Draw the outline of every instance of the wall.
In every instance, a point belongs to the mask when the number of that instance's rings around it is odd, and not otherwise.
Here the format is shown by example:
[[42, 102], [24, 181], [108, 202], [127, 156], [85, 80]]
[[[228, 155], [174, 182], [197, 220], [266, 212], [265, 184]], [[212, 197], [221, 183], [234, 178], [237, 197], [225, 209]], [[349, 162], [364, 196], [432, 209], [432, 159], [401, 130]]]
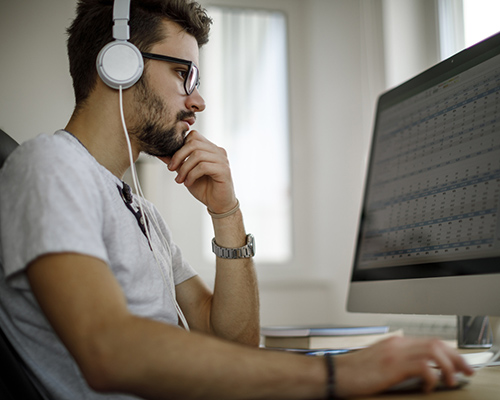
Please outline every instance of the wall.
[[[430, 37], [421, 33], [429, 31], [427, 15], [433, 7], [422, 7], [420, 0], [253, 0], [251, 5], [271, 8], [286, 4], [290, 29], [290, 57], [292, 149], [294, 186], [295, 262], [287, 267], [257, 266], [261, 283], [262, 324], [327, 323], [381, 323], [395, 317], [347, 314], [345, 304], [372, 121], [376, 96], [390, 84], [396, 83], [415, 71], [424, 69], [433, 60], [427, 56]], [[0, 5], [0, 71], [0, 126], [21, 143], [41, 132], [51, 132], [64, 126], [73, 109], [73, 98], [66, 57], [64, 32], [74, 14], [74, 3], [66, 0], [25, 0], [21, 1], [2, 1]], [[190, 225], [190, 218], [202, 210], [182, 189], [176, 188], [166, 193], [175, 205], [185, 201], [186, 209], [177, 214], [165, 212], [181, 230]], [[416, 55], [410, 60], [400, 59], [401, 50], [408, 47], [410, 42]], [[190, 234], [180, 233], [180, 243], [189, 256]], [[396, 39], [401, 36], [405, 26], [413, 28], [402, 41]], [[218, 0], [217, 3], [235, 3], [230, 0]], [[201, 274], [209, 280], [209, 274], [204, 269]], [[385, 72], [386, 63], [394, 66]], [[163, 190], [171, 190], [167, 183]]]
[[440, 57], [440, 47], [436, 38], [439, 38], [438, 17], [437, 13], [438, 7], [437, 2], [433, 0], [384, 0], [383, 7], [385, 58], [387, 87], [392, 87], [397, 85], [417, 74], [439, 61]]
[[16, 1], [0, 0], [0, 127], [21, 143], [41, 132], [51, 133], [65, 125], [71, 114], [74, 104], [71, 82], [68, 70], [65, 41], [66, 41], [65, 30], [74, 15], [75, 2], [62, 0], [28, 0]]

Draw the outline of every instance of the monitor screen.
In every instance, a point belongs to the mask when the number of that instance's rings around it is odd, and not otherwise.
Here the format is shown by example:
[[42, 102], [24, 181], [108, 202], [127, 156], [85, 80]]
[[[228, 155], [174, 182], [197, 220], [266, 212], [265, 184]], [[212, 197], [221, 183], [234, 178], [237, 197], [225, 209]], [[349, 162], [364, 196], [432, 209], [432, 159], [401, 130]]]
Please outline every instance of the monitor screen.
[[[349, 311], [479, 315], [500, 313], [500, 147], [500, 33], [440, 63], [412, 79], [381, 95], [378, 101], [368, 170], [348, 302]], [[483, 301], [496, 303], [484, 307]], [[469, 303], [465, 309], [460, 303]]]

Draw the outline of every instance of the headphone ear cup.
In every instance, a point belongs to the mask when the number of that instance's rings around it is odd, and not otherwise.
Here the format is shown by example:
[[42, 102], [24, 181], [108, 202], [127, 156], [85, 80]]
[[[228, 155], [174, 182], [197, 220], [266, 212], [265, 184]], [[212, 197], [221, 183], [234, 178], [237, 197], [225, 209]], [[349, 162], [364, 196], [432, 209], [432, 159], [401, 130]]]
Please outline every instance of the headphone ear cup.
[[127, 89], [136, 83], [142, 75], [144, 67], [142, 55], [135, 45], [125, 40], [115, 40], [103, 47], [99, 53], [96, 61], [97, 71], [103, 82], [112, 88], [117, 90], [121, 85], [123, 89]]

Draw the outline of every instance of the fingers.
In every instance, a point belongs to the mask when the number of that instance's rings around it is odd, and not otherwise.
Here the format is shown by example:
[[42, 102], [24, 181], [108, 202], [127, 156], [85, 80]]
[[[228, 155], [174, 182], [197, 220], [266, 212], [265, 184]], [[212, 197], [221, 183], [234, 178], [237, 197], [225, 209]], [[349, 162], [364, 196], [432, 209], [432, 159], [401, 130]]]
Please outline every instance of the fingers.
[[178, 172], [175, 180], [177, 183], [185, 185], [193, 196], [204, 204], [215, 213], [223, 213], [233, 208], [236, 201], [229, 162], [226, 151], [212, 143], [196, 131], [191, 131], [187, 137], [183, 146], [169, 159], [163, 159], [162, 161], [166, 162], [169, 170]]
[[455, 383], [454, 375], [457, 371], [455, 363], [452, 359], [454, 355], [451, 351], [447, 346], [436, 341], [431, 343], [432, 359], [436, 365], [441, 371], [441, 379], [449, 386], [453, 386]]
[[177, 171], [178, 175], [175, 179], [177, 183], [183, 183], [188, 187], [201, 177], [207, 175], [217, 181], [222, 181], [230, 176], [229, 164], [225, 150], [216, 146], [201, 135], [196, 131], [192, 131], [188, 136], [183, 147], [175, 153], [168, 164], [169, 171]]
[[172, 156], [168, 164], [168, 168], [172, 171], [176, 170], [183, 164], [186, 159], [192, 155], [193, 151], [197, 150], [203, 150], [207, 152], [215, 152], [218, 147], [196, 131], [192, 130], [186, 137], [184, 145]]
[[[338, 370], [339, 376], [338, 385], [343, 394], [350, 395], [364, 395], [376, 393], [387, 389], [396, 384], [413, 377], [420, 377], [423, 381], [423, 390], [427, 392], [432, 391], [441, 379], [450, 387], [456, 385], [455, 375], [458, 371], [470, 376], [474, 371], [456, 351], [441, 341], [436, 339], [404, 338], [397, 337], [386, 340], [361, 351], [346, 355]], [[361, 381], [355, 377], [360, 376], [365, 378]], [[342, 378], [346, 382], [341, 382]]]
[[[455, 363], [453, 359], [455, 355], [453, 350], [438, 339], [427, 339], [425, 340], [420, 340], [413, 350], [417, 352], [413, 357], [418, 358], [418, 362], [421, 363], [421, 372], [419, 375], [424, 379], [424, 390], [428, 392], [434, 389], [440, 379], [442, 379], [449, 386], [453, 386], [455, 383], [454, 375], [457, 371], [455, 367]], [[437, 374], [436, 366], [441, 372], [441, 374]]]
[[175, 180], [179, 184], [184, 183], [186, 187], [190, 187], [195, 182], [203, 176], [210, 176], [214, 181], [222, 183], [228, 174], [228, 167], [225, 165], [220, 163], [219, 159], [214, 155], [208, 152], [204, 152], [196, 149], [181, 165], [181, 167], [177, 169], [178, 174]]
[[473, 370], [457, 352], [440, 340], [436, 339], [420, 339], [413, 343], [409, 341], [408, 346], [413, 344], [411, 358], [415, 359], [420, 365], [420, 372], [416, 374], [420, 376], [424, 379], [424, 391], [432, 391], [441, 379], [446, 385], [451, 387], [456, 385], [455, 373], [460, 372], [469, 375], [473, 374]]

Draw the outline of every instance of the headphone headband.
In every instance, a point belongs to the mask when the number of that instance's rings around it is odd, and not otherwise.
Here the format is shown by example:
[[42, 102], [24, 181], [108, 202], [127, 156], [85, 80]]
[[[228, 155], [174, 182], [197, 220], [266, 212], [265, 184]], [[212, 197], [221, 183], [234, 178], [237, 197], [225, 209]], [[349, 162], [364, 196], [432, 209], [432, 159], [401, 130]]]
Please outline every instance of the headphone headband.
[[114, 24], [113, 29], [113, 38], [117, 40], [128, 40], [130, 37], [129, 31], [129, 27], [128, 23], [130, 18], [130, 0], [115, 0], [113, 8], [113, 20]]
[[138, 48], [128, 41], [130, 35], [129, 30], [130, 0], [115, 0], [113, 7], [113, 37], [115, 40], [109, 43], [101, 49], [96, 61], [97, 70], [100, 77], [108, 86], [117, 90], [120, 86], [124, 89], [129, 88], [137, 82], [141, 76], [144, 68], [142, 56]]

